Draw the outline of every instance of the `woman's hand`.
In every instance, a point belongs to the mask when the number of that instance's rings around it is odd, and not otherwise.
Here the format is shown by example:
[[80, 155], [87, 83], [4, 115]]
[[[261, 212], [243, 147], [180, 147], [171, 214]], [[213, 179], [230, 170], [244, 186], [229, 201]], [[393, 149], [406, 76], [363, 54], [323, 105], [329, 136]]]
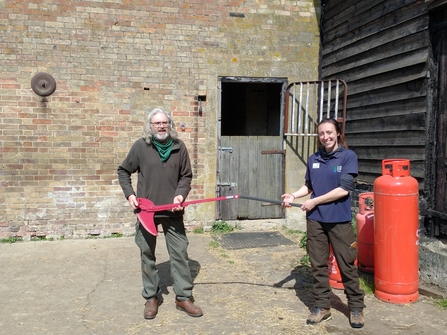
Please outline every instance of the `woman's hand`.
[[281, 196], [283, 203], [280, 205], [284, 208], [291, 207], [290, 203], [293, 203], [295, 199], [294, 195], [289, 193], [288, 194], [284, 194]]
[[309, 199], [305, 201], [301, 204], [301, 210], [306, 211], [310, 211], [316, 207], [317, 203], [314, 199]]

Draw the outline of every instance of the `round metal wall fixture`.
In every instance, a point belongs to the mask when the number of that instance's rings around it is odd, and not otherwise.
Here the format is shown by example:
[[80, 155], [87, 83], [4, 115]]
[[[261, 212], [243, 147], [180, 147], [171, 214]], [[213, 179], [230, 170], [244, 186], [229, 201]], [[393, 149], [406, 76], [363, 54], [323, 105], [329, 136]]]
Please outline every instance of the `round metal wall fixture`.
[[48, 96], [52, 94], [53, 94], [56, 89], [56, 82], [53, 77], [49, 74], [47, 73], [41, 72], [39, 73], [38, 73], [32, 78], [31, 83], [31, 87], [34, 92], [40, 96]]

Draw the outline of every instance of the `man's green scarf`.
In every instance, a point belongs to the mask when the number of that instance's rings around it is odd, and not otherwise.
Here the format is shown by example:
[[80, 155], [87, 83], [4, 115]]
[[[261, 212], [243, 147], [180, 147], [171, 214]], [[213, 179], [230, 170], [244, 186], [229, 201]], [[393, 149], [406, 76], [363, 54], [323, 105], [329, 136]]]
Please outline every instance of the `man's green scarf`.
[[162, 162], [166, 162], [171, 154], [173, 141], [171, 137], [166, 143], [161, 143], [156, 140], [154, 136], [152, 139], [152, 141], [158, 152], [160, 156]]

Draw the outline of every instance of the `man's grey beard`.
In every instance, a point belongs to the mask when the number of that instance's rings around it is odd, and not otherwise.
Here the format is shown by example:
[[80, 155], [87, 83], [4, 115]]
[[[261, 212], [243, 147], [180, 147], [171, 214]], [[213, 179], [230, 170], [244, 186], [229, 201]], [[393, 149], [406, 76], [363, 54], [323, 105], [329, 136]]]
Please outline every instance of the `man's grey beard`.
[[162, 141], [168, 138], [169, 134], [167, 133], [161, 133], [163, 134], [158, 133], [154, 135], [155, 138], [160, 141], [160, 140]]

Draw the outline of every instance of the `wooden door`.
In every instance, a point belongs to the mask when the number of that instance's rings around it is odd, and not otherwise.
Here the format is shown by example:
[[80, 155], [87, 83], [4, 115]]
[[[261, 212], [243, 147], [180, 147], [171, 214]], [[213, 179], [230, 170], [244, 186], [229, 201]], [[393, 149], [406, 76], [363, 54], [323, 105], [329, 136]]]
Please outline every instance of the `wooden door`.
[[[280, 201], [283, 193], [284, 177], [284, 165], [285, 153], [282, 149], [282, 136], [222, 136], [219, 151], [218, 191], [219, 195], [232, 195], [237, 194]], [[258, 201], [239, 199], [235, 201], [220, 201], [216, 203], [218, 207], [218, 219], [226, 220], [249, 219], [283, 218], [285, 211], [279, 206], [267, 205]]]

